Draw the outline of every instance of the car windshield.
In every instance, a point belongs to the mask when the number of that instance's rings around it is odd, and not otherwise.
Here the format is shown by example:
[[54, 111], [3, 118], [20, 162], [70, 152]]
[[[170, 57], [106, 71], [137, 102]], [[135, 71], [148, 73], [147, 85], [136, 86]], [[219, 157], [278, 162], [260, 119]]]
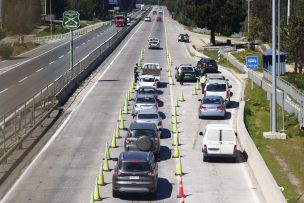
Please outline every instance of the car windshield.
[[142, 98], [137, 98], [136, 103], [155, 103], [155, 99], [153, 98], [148, 97], [144, 97]]
[[151, 170], [150, 166], [148, 162], [144, 162], [135, 160], [133, 161], [129, 161], [120, 163], [118, 167], [118, 168], [124, 170], [122, 171], [133, 172], [149, 171]]
[[184, 71], [193, 71], [193, 68], [191, 67], [181, 67], [181, 70]]
[[158, 67], [158, 65], [156, 64], [145, 64], [143, 68], [144, 69], [157, 69]]
[[138, 114], [138, 119], [158, 119], [158, 114]]
[[147, 136], [152, 137], [154, 135], [154, 131], [153, 130], [143, 129], [135, 129], [131, 131], [131, 136], [134, 138], [138, 138], [142, 136]]
[[208, 84], [206, 90], [207, 88], [207, 91], [219, 92], [223, 92], [226, 91], [226, 85], [224, 84]]
[[141, 78], [141, 81], [144, 82], [154, 82], [156, 80], [153, 78]]
[[222, 104], [221, 99], [217, 98], [205, 98], [207, 99], [203, 99], [202, 103], [205, 104], [221, 104], [221, 102]]
[[215, 60], [211, 59], [210, 59], [205, 62], [215, 64], [217, 62]]
[[154, 94], [155, 90], [151, 88], [139, 88], [138, 93], [143, 94]]

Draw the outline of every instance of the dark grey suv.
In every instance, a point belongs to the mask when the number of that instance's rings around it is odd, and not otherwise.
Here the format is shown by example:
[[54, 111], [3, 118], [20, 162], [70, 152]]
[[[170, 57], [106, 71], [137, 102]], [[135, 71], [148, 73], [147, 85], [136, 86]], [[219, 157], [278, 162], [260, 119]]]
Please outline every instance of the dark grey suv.
[[197, 66], [201, 73], [201, 75], [204, 75], [206, 73], [216, 73], [218, 72], [218, 68], [217, 64], [215, 60], [211, 58], [203, 58], [201, 59], [197, 62]]
[[156, 155], [158, 155], [160, 150], [160, 132], [157, 127], [154, 123], [141, 123], [133, 122], [131, 124], [127, 134], [124, 143], [125, 151], [150, 151], [154, 153]]
[[112, 194], [114, 198], [118, 197], [120, 193], [145, 193], [150, 194], [153, 198], [157, 193], [158, 171], [158, 167], [154, 156], [152, 152], [131, 151], [129, 152], [122, 152], [119, 157], [116, 165], [114, 171], [112, 179]]

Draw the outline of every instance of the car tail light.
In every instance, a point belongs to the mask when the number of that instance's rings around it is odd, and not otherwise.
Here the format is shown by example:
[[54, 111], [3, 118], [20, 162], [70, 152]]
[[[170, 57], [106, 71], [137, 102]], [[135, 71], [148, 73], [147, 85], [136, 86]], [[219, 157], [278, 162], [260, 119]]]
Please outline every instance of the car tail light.
[[237, 145], [234, 145], [234, 152], [238, 151], [237, 150]]
[[128, 145], [131, 141], [130, 138], [126, 137], [128, 138], [125, 138], [126, 145], [127, 143]]
[[148, 176], [153, 177], [157, 176], [156, 175], [154, 172], [150, 172], [149, 171]]
[[227, 90], [226, 95], [227, 100], [229, 97], [229, 92]]
[[219, 110], [223, 110], [224, 107], [222, 106], [217, 106], [218, 111]]
[[207, 146], [208, 145], [204, 144], [203, 149], [205, 151], [207, 151]]
[[162, 125], [162, 121], [161, 120], [158, 124], [158, 126], [161, 126]]
[[206, 106], [201, 105], [200, 108], [201, 109], [206, 109]]
[[120, 173], [119, 171], [114, 171], [113, 176], [117, 177], [121, 174]]

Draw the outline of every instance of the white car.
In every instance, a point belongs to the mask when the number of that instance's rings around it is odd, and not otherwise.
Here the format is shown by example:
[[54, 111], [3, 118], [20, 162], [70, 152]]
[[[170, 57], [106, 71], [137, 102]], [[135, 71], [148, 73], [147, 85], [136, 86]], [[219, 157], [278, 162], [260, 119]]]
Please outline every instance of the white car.
[[152, 87], [157, 88], [157, 82], [154, 76], [152, 75], [143, 75], [141, 76], [140, 76], [137, 82], [136, 86], [136, 90], [140, 89], [138, 88], [144, 86], [148, 86]]
[[228, 106], [230, 102], [230, 98], [231, 94], [230, 89], [232, 86], [228, 84], [228, 81], [226, 80], [221, 80], [215, 79], [213, 80], [207, 80], [204, 90], [204, 96], [220, 96], [224, 99], [226, 106]]
[[160, 47], [160, 40], [156, 38], [150, 38], [148, 41], [148, 48], [151, 49], [159, 49]]
[[227, 124], [207, 124], [204, 131], [199, 134], [203, 136], [202, 140], [202, 144], [203, 160], [206, 161], [210, 158], [215, 157], [227, 157], [232, 158], [234, 162], [236, 160], [237, 146], [237, 141], [236, 137], [237, 135], [231, 126]]
[[149, 22], [151, 22], [151, 18], [152, 17], [148, 16], [146, 17], [145, 17], [144, 21]]
[[160, 77], [162, 68], [160, 67], [159, 63], [144, 63], [142, 67], [142, 75], [152, 75], [154, 76], [156, 81], [157, 81], [157, 87], [159, 87], [160, 83]]

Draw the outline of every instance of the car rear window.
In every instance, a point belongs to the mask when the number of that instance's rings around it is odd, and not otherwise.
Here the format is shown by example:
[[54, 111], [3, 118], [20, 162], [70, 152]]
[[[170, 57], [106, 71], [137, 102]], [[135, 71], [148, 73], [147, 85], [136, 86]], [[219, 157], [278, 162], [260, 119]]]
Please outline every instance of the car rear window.
[[141, 78], [141, 81], [144, 82], [154, 82], [156, 80], [153, 78]]
[[204, 101], [201, 103], [206, 104], [222, 104], [222, 102], [220, 98], [207, 98], [202, 100]]
[[193, 68], [191, 67], [181, 67], [181, 70], [184, 71], [193, 71]]
[[235, 137], [235, 135], [233, 131], [231, 130], [222, 130], [222, 141], [234, 141]]
[[156, 114], [138, 114], [138, 119], [158, 119], [158, 115]]
[[154, 89], [150, 88], [139, 88], [138, 92], [141, 93], [149, 93], [153, 94], [154, 93]]
[[218, 129], [209, 129], [207, 133], [207, 140], [212, 141], [219, 141], [220, 139], [220, 130]]
[[150, 166], [148, 162], [136, 161], [129, 161], [125, 162], [122, 162], [119, 166], [118, 168], [124, 170], [122, 171], [135, 172], [147, 171], [151, 170]]
[[146, 97], [148, 98], [143, 97], [145, 98], [137, 98], [136, 103], [155, 103], [155, 99], [154, 98]]
[[138, 138], [142, 136], [147, 136], [152, 137], [154, 135], [154, 131], [153, 130], [143, 129], [133, 129], [135, 130], [131, 130], [131, 136], [134, 138]]
[[209, 91], [220, 92], [226, 91], [226, 85], [224, 84], [208, 84], [206, 88], [208, 92]]

